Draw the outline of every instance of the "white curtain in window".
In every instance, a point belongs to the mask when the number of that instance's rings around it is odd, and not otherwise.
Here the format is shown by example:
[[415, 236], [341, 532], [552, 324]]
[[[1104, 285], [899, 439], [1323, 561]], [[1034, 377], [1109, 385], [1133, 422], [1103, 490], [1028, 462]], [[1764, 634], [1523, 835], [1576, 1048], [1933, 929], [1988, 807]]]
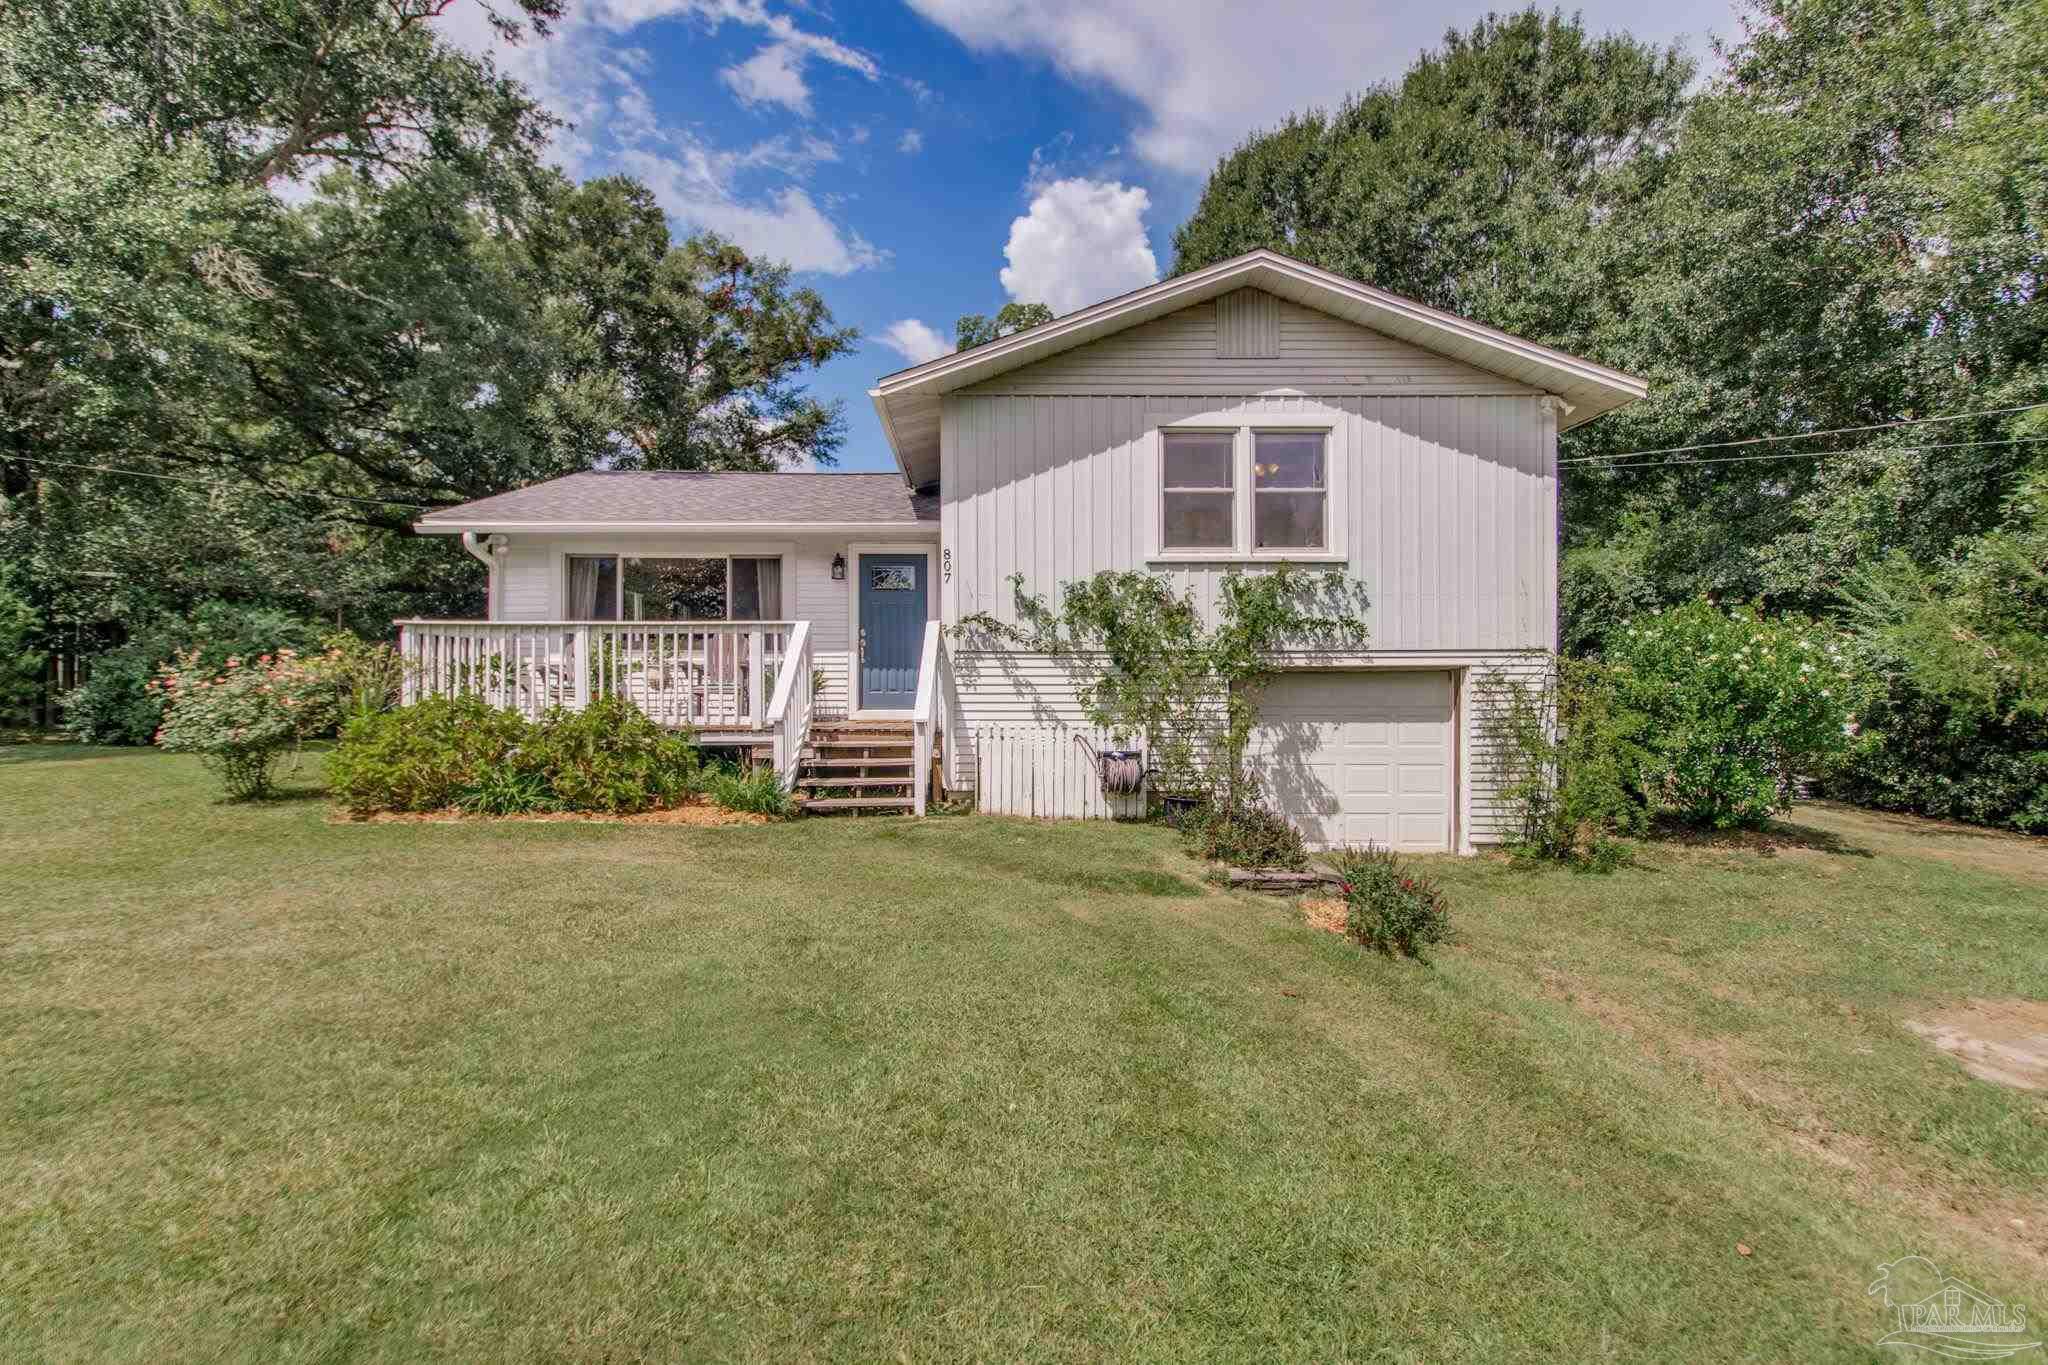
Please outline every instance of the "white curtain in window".
[[600, 561], [595, 557], [574, 556], [568, 559], [568, 595], [567, 610], [568, 618], [574, 620], [586, 620], [599, 619], [597, 599]]
[[760, 618], [766, 620], [783, 620], [782, 597], [782, 564], [779, 558], [763, 558], [758, 561]]

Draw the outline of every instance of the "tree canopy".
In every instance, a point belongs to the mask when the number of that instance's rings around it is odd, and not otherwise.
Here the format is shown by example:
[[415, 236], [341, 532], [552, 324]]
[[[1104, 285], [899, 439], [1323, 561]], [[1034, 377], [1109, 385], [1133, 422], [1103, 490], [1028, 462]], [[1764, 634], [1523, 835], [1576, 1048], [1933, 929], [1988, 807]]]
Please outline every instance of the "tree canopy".
[[[802, 376], [854, 343], [818, 294], [715, 236], [676, 241], [647, 188], [619, 177], [575, 185], [543, 160], [553, 122], [524, 88], [439, 35], [442, 0], [271, 0], [229, 8], [193, 0], [55, 0], [0, 10], [0, 352], [0, 539], [21, 589], [58, 617], [92, 622], [200, 596], [258, 597], [372, 622], [401, 602], [441, 599], [474, 576], [445, 551], [406, 544], [405, 528], [422, 511], [589, 466], [763, 470], [833, 460], [844, 433], [839, 409], [804, 392]], [[507, 38], [539, 41], [560, 14], [560, 0], [519, 0], [491, 16]]]
[[1251, 138], [1220, 163], [1175, 242], [1177, 273], [1262, 245], [1646, 377], [1652, 396], [1565, 436], [1565, 642], [1590, 652], [1625, 614], [1708, 595], [1829, 614], [1861, 631], [1874, 667], [1894, 680], [1893, 717], [1941, 706], [1943, 723], [2006, 727], [1984, 744], [2015, 762], [2013, 788], [2048, 768], [2039, 729], [2020, 733], [2048, 704], [2037, 642], [2048, 632], [2039, 523], [2048, 419], [2040, 289], [2048, 192], [2048, 0], [1757, 0], [1701, 86], [1687, 58], [1532, 9], [1452, 32], [1401, 79]]
[[956, 322], [956, 351], [963, 351], [991, 342], [1005, 336], [1051, 322], [1055, 316], [1049, 307], [1041, 303], [1012, 302], [1004, 304], [993, 318], [980, 314], [963, 315]]

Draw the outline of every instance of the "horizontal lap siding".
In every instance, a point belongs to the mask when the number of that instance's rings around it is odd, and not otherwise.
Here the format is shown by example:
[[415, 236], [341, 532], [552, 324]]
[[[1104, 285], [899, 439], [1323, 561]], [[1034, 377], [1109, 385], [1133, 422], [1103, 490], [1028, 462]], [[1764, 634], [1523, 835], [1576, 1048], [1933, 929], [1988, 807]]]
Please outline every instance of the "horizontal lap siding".
[[784, 556], [783, 612], [786, 619], [810, 621], [814, 667], [824, 675], [825, 691], [817, 705], [828, 714], [845, 712], [849, 647], [847, 581], [831, 580], [831, 557], [843, 551], [848, 537], [816, 537], [765, 539], [691, 537], [640, 534], [611, 536], [557, 536], [514, 534], [501, 563], [500, 603], [496, 618], [508, 621], [563, 620], [565, 603], [559, 555], [611, 553], [647, 557], [685, 557], [697, 553]]
[[[1283, 386], [1304, 389], [1334, 386], [1426, 386], [1435, 391], [1490, 393], [1537, 391], [1396, 338], [1386, 336], [1277, 298], [1272, 304], [1279, 326], [1278, 354], [1219, 356], [1219, 311], [1215, 302], [1200, 304], [1012, 372], [962, 392], [1065, 394], [1122, 391], [1254, 391]], [[1242, 335], [1233, 320], [1229, 338], [1233, 350]]]
[[1474, 662], [1468, 669], [1462, 700], [1462, 726], [1470, 793], [1468, 838], [1478, 844], [1499, 843], [1514, 833], [1516, 823], [1511, 808], [1498, 797], [1498, 783], [1492, 770], [1492, 748], [1487, 739], [1485, 720], [1476, 683], [1489, 671], [1515, 678], [1532, 687], [1541, 685], [1548, 669], [1548, 654], [1540, 650], [1495, 656]]

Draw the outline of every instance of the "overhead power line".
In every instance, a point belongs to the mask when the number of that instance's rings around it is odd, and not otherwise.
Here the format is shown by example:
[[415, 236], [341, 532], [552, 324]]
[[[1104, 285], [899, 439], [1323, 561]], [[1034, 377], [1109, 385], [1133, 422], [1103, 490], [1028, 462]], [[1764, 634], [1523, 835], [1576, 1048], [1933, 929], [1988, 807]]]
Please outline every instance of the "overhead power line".
[[[1761, 461], [1804, 460], [1838, 458], [1863, 458], [1921, 451], [2026, 444], [2048, 442], [2048, 437], [2028, 437], [1899, 446], [1865, 447], [1860, 449], [1804, 452], [1791, 452], [1698, 458], [1640, 460], [1624, 463], [1605, 463], [1595, 466], [1600, 469], [1635, 469], [1671, 466], [1698, 466]], [[1580, 460], [1559, 461], [1560, 465], [1585, 463]]]
[[1814, 431], [1783, 434], [1651, 449], [1605, 455], [1577, 457], [1558, 463], [1575, 464], [1633, 459], [1638, 457], [1682, 453], [1699, 450], [1727, 448], [1892, 429], [1902, 427], [2014, 414], [2048, 406], [2047, 401], [2004, 408]]
[[382, 498], [336, 494], [321, 491], [284, 489], [262, 484], [239, 484], [233, 481], [63, 461], [11, 454], [0, 457], [28, 464], [185, 483], [224, 489], [253, 489], [284, 498], [318, 499], [350, 503], [395, 506], [428, 511], [437, 505]]

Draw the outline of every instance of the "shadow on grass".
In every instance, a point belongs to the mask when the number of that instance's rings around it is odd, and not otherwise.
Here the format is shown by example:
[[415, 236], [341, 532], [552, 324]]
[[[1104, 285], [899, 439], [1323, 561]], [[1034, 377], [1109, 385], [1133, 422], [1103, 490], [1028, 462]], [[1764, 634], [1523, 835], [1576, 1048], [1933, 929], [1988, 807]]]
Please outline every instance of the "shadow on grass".
[[231, 800], [222, 796], [216, 804], [258, 807], [327, 799], [329, 793], [325, 787], [317, 784], [298, 783], [278, 786], [263, 795], [239, 800]]
[[1871, 858], [1876, 855], [1873, 850], [1831, 831], [1781, 820], [1772, 820], [1759, 829], [1701, 829], [1669, 821], [1659, 821], [1647, 838], [1647, 843], [1712, 850], [1749, 852], [1770, 858], [1785, 850], [1801, 850], [1848, 857]]
[[149, 746], [90, 746], [77, 744], [67, 740], [32, 739], [0, 742], [0, 765], [75, 762], [104, 759], [152, 756], [158, 752]]
[[1160, 897], [1189, 897], [1202, 895], [1202, 888], [1189, 880], [1158, 868], [1107, 865], [1087, 866], [1030, 857], [1007, 857], [985, 847], [977, 847], [970, 853], [946, 851], [950, 860], [978, 875], [1009, 874], [1059, 890]]

